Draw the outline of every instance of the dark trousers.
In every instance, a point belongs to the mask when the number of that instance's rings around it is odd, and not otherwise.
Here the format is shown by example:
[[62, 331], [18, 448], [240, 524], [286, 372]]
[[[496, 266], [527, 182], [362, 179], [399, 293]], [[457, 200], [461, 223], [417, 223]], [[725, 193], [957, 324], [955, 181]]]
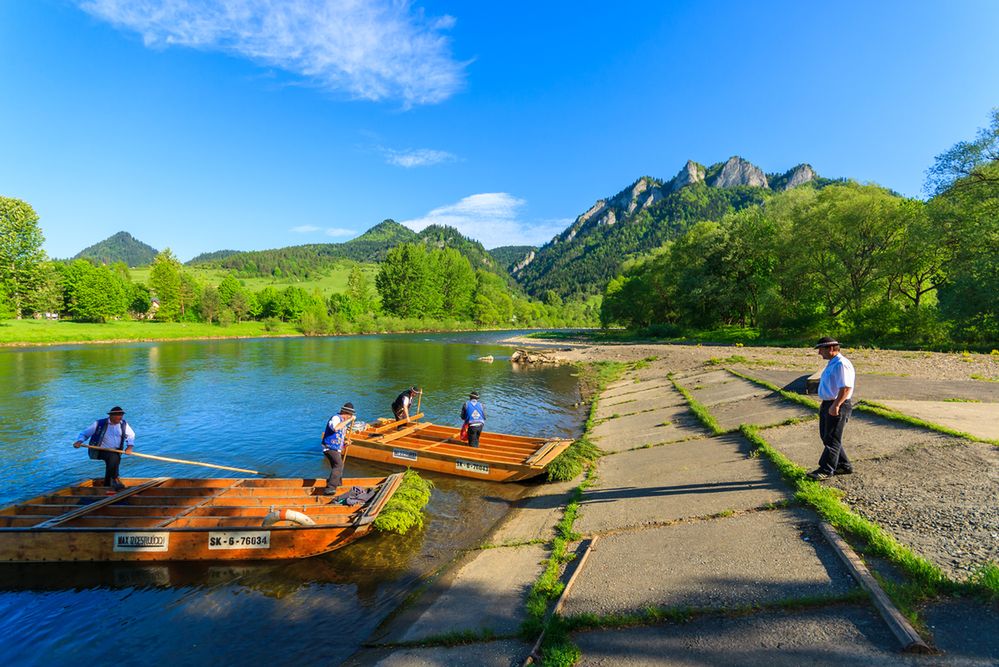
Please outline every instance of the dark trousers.
[[105, 469], [104, 486], [111, 486], [119, 476], [119, 467], [121, 459], [121, 454], [116, 452], [98, 451], [98, 458], [104, 461], [105, 465]]
[[395, 409], [393, 407], [393, 411], [396, 421], [401, 420], [406, 417], [406, 413], [403, 408]]
[[480, 436], [483, 430], [484, 425], [473, 425], [469, 424], [467, 431], [468, 441], [468, 446], [478, 448]]
[[820, 408], [819, 432], [824, 448], [819, 461], [819, 469], [831, 475], [835, 473], [837, 469], [851, 469], [852, 465], [843, 446], [842, 440], [844, 429], [852, 413], [852, 402], [848, 399], [841, 405], [838, 416], [829, 416], [829, 410], [834, 401], [830, 400], [822, 401]]
[[324, 450], [324, 456], [331, 466], [331, 472], [327, 480], [327, 492], [332, 493], [341, 485], [344, 465], [341, 451], [329, 450]]

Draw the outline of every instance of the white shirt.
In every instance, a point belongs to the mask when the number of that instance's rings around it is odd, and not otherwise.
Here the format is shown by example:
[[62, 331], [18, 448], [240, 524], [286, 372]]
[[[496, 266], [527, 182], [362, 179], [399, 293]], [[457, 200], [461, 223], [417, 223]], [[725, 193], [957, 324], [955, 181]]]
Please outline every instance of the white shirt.
[[843, 354], [839, 353], [830, 359], [822, 373], [818, 390], [820, 400], [834, 400], [843, 386], [851, 388], [846, 397], [848, 399], [852, 397], [855, 384], [855, 371], [853, 365]]
[[[102, 440], [98, 445], [103, 448], [114, 449], [118, 449], [121, 442], [121, 429], [123, 422], [116, 424], [112, 424], [109, 422]], [[79, 434], [77, 440], [89, 445], [90, 437], [97, 431], [97, 421], [95, 420], [90, 426]], [[135, 434], [130, 425], [124, 422], [126, 427], [125, 436], [125, 448], [134, 446], [134, 442]]]

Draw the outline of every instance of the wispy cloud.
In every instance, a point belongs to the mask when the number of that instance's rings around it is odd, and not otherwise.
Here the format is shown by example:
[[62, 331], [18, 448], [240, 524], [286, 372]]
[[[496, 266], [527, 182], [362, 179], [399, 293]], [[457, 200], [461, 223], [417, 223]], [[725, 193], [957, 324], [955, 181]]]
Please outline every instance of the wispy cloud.
[[548, 241], [567, 226], [572, 220], [547, 220], [525, 221], [519, 216], [526, 202], [507, 193], [482, 193], [468, 196], [455, 203], [435, 208], [423, 216], [401, 222], [415, 231], [419, 231], [432, 224], [447, 225], [458, 229], [462, 234], [482, 242], [487, 249], [507, 245], [540, 245]]
[[329, 228], [325, 230], [325, 235], [333, 237], [339, 237], [352, 236], [358, 233], [354, 230], [343, 228]]
[[409, 149], [400, 151], [384, 148], [382, 150], [388, 164], [408, 168], [430, 166], [442, 163], [457, 161], [457, 156], [449, 152], [430, 149]]
[[319, 231], [320, 229], [319, 227], [311, 225], [303, 225], [294, 227], [290, 231], [297, 233], [311, 233]]
[[449, 39], [443, 34], [455, 24], [453, 16], [429, 17], [403, 0], [76, 0], [83, 10], [117, 27], [139, 33], [147, 46], [163, 48], [177, 46], [229, 53], [293, 73], [330, 90], [365, 100], [400, 100], [404, 106], [437, 103], [453, 95], [463, 86], [466, 64], [453, 59]]

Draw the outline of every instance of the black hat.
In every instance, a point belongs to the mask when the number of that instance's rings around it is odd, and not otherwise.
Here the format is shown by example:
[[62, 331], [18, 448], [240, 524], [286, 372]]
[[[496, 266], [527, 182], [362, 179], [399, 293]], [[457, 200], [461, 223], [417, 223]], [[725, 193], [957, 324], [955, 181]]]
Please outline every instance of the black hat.
[[479, 394], [476, 392], [474, 391], [469, 394], [469, 398], [472, 399], [477, 399], [479, 398]]
[[119, 414], [124, 415], [125, 411], [119, 406], [115, 406], [110, 409], [107, 414], [110, 415]]
[[833, 346], [838, 346], [841, 344], [833, 338], [829, 337], [822, 337], [814, 347], [819, 348]]
[[420, 389], [416, 386], [412, 386], [409, 390], [409, 393], [414, 394], [420, 393]]
[[339, 412], [348, 414], [352, 415], [356, 414], [354, 406], [351, 402], [346, 402], [341, 408]]

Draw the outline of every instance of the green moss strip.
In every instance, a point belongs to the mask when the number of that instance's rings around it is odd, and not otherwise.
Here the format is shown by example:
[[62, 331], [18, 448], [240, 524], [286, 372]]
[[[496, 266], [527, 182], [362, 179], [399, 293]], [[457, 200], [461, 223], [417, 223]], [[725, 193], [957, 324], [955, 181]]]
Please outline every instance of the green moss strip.
[[704, 426], [710, 430], [715, 435], [720, 435], [728, 432], [720, 427], [717, 421], [707, 408], [703, 404], [696, 400], [690, 392], [680, 384], [670, 374], [669, 378], [677, 390], [681, 393], [688, 403], [691, 410]]
[[424, 516], [423, 511], [430, 499], [433, 483], [419, 476], [414, 470], [410, 469], [404, 473], [403, 480], [400, 486], [386, 504], [373, 523], [374, 527], [380, 531], [396, 533], [402, 535], [414, 528], [419, 528], [423, 526]]

